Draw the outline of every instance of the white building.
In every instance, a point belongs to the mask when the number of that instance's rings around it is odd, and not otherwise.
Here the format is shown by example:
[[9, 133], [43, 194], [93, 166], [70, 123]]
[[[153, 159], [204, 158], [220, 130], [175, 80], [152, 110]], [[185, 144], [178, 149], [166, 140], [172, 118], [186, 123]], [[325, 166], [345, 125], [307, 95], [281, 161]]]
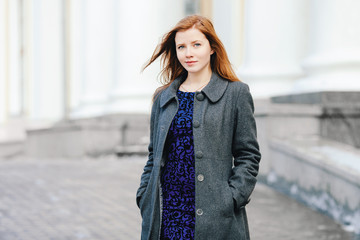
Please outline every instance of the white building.
[[[272, 106], [267, 100], [271, 97], [290, 94], [332, 92], [360, 92], [360, 1], [354, 0], [101, 0], [0, 0], [0, 142], [7, 142], [27, 138], [25, 129], [42, 128], [65, 119], [69, 120], [116, 114], [150, 113], [151, 95], [158, 86], [157, 75], [161, 69], [155, 64], [140, 74], [142, 66], [149, 58], [163, 34], [188, 14], [198, 13], [211, 18], [217, 31], [240, 78], [249, 85], [256, 102], [259, 134], [263, 154], [262, 173], [273, 184], [278, 178], [290, 184], [290, 194], [308, 196], [310, 189], [326, 194], [340, 207], [346, 209], [341, 216], [334, 216], [330, 205], [321, 210], [328, 213], [342, 222], [348, 221], [359, 232], [360, 207], [359, 163], [350, 159], [356, 159], [360, 154], [357, 148], [324, 141], [323, 125], [324, 108], [315, 104], [296, 106]], [[350, 116], [351, 121], [339, 125], [345, 135], [359, 134], [357, 125], [358, 105], [342, 115]], [[304, 180], [303, 175], [293, 171], [294, 166], [312, 173]], [[335, 156], [342, 156], [350, 161], [339, 163], [331, 160]], [[315, 205], [323, 200], [323, 196], [312, 196]], [[313, 136], [319, 137], [320, 141], [313, 141]], [[340, 134], [332, 132], [333, 139]], [[325, 162], [316, 160], [320, 155]]]
[[360, 2], [355, 0], [319, 0], [315, 1], [303, 0], [248, 0], [204, 0], [200, 1], [182, 0], [140, 0], [136, 1], [114, 0], [95, 1], [91, 0], [64, 1], [60, 0], [0, 0], [0, 12], [2, 17], [0, 23], [0, 124], [8, 123], [15, 119], [51, 121], [67, 118], [75, 118], [93, 116], [117, 112], [148, 112], [152, 92], [159, 85], [156, 79], [159, 68], [155, 66], [141, 74], [141, 67], [151, 55], [162, 35], [184, 16], [196, 12], [212, 18], [216, 29], [226, 47], [232, 62], [242, 80], [249, 84], [255, 98], [298, 92], [330, 90], [360, 90], [360, 17], [358, 13]]

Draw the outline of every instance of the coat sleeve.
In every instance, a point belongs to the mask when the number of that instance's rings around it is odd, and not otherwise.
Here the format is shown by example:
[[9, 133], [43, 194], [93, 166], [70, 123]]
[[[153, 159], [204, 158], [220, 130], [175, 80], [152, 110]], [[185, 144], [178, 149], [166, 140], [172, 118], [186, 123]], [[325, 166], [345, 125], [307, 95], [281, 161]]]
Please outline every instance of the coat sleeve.
[[159, 103], [158, 98], [154, 102], [152, 106], [150, 122], [150, 141], [148, 147], [148, 159], [144, 167], [143, 172], [141, 176], [140, 186], [139, 187], [136, 194], [136, 202], [138, 207], [140, 207], [139, 202], [140, 204], [140, 200], [148, 185], [148, 184], [153, 167], [153, 148], [154, 140], [153, 142], [154, 130], [154, 124], [155, 120], [158, 110], [159, 106], [158, 101]]
[[232, 191], [235, 203], [234, 204], [237, 209], [247, 204], [249, 201], [250, 196], [255, 186], [261, 157], [257, 140], [256, 125], [254, 115], [254, 106], [252, 97], [249, 91], [249, 87], [245, 84], [241, 84], [241, 89], [235, 103], [236, 112], [235, 126], [233, 136], [232, 152], [234, 159], [234, 166], [232, 170], [232, 175], [229, 180], [229, 185]]

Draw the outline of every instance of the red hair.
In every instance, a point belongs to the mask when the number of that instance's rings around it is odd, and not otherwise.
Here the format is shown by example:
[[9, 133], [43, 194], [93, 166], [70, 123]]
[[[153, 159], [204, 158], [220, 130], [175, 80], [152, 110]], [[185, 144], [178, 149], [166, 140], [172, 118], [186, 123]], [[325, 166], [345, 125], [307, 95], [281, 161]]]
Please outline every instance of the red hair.
[[184, 18], [178, 22], [174, 28], [164, 35], [160, 44], [156, 48], [147, 64], [144, 66], [143, 70], [153, 63], [156, 59], [160, 57], [162, 69], [160, 73], [161, 78], [160, 80], [163, 85], [155, 92], [154, 97], [158, 93], [166, 88], [178, 77], [187, 76], [187, 72], [180, 63], [177, 58], [175, 42], [175, 36], [178, 31], [184, 31], [194, 27], [204, 34], [208, 40], [211, 48], [214, 52], [211, 56], [210, 62], [211, 70], [216, 73], [221, 77], [230, 81], [240, 81], [237, 77], [233, 69], [229, 60], [224, 46], [217, 35], [211, 21], [205, 17], [197, 15], [192, 15]]

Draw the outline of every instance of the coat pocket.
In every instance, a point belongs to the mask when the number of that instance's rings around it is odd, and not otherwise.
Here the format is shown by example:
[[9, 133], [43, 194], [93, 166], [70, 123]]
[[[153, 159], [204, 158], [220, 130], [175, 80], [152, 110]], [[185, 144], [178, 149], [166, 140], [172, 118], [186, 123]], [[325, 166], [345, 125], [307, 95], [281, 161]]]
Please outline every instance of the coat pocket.
[[151, 193], [152, 183], [153, 181], [151, 176], [148, 184], [145, 190], [141, 196], [139, 202], [139, 207], [141, 214], [142, 217], [144, 217], [143, 215], [145, 211], [145, 210], [149, 204], [151, 200]]
[[141, 211], [143, 203], [144, 199], [145, 192], [140, 196], [139, 202], [138, 206], [139, 204], [139, 208]]
[[222, 199], [224, 208], [223, 207], [223, 212], [225, 217], [232, 217], [234, 216], [235, 204], [233, 197], [232, 192], [229, 185], [226, 182], [226, 184], [223, 188], [223, 195]]
[[139, 203], [140, 212], [142, 217], [144, 218], [144, 213], [146, 209], [149, 204], [148, 204], [150, 199], [149, 196], [147, 189], [141, 197]]

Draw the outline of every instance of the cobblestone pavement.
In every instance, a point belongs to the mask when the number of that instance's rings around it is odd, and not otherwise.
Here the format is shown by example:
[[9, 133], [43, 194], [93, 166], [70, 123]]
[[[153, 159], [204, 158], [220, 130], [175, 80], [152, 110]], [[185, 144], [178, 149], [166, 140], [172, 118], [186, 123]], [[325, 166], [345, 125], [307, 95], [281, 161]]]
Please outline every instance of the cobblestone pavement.
[[[96, 240], [129, 239], [139, 239], [141, 218], [135, 202], [135, 192], [138, 186], [141, 172], [145, 161], [145, 157], [126, 157], [119, 159], [112, 157], [94, 159], [52, 159], [44, 160], [24, 159], [0, 160], [0, 240], [63, 240], [92, 239]], [[248, 208], [250, 230], [253, 240], [276, 240], [280, 239], [291, 240], [351, 239], [350, 235], [330, 219], [309, 209], [263, 185], [258, 184]]]

